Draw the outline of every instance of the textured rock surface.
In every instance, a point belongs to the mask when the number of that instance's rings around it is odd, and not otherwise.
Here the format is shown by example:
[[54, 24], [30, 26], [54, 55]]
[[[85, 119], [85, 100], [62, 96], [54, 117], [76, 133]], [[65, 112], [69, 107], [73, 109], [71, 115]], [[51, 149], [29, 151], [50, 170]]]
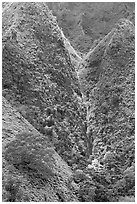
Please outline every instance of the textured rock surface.
[[20, 187], [19, 192], [21, 192], [20, 199], [15, 201], [25, 201], [26, 194], [28, 201], [45, 201], [45, 196], [48, 201], [60, 201], [60, 196], [63, 201], [76, 201], [76, 199], [72, 192], [68, 189], [67, 184], [67, 180], [72, 174], [71, 170], [55, 151], [51, 144], [48, 143], [46, 138], [42, 135], [25, 119], [9, 104], [5, 98], [3, 98], [3, 153], [3, 201], [6, 201], [7, 195], [5, 189], [5, 185], [7, 185], [7, 179], [11, 176], [15, 181], [20, 180]]
[[[135, 86], [134, 71], [134, 25], [130, 21], [122, 19], [117, 25], [116, 24], [113, 35], [111, 33], [106, 36], [106, 40], [104, 39], [99, 43], [97, 47], [92, 50], [82, 62], [79, 66], [79, 71], [78, 73], [81, 84], [82, 90], [85, 97], [85, 101], [87, 104], [87, 109], [88, 129], [92, 129], [94, 141], [94, 154], [100, 155], [100, 150], [98, 146], [98, 142], [103, 142], [104, 145], [108, 144], [118, 151], [116, 144], [124, 149], [126, 149], [134, 140], [134, 90]], [[127, 162], [124, 159], [123, 162]], [[134, 150], [134, 143], [133, 148]]]

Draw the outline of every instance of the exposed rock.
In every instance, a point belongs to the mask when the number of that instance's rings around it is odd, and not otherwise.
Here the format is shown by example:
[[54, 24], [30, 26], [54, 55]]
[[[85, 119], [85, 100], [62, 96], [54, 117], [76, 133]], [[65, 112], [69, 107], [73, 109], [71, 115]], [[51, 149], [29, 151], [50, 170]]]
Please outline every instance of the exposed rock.
[[27, 195], [29, 201], [36, 201], [40, 202], [44, 201], [46, 195], [48, 201], [59, 201], [59, 197], [57, 195], [61, 195], [64, 201], [76, 201], [76, 199], [72, 192], [68, 189], [67, 184], [68, 179], [73, 175], [70, 169], [67, 165], [60, 157], [55, 151], [52, 145], [48, 143], [46, 138], [42, 135], [25, 119], [9, 104], [5, 98], [3, 98], [3, 153], [3, 201], [6, 201], [7, 198], [5, 189], [8, 189], [5, 186], [9, 185], [7, 180], [10, 176], [17, 184], [17, 180], [19, 180], [20, 185], [20, 190], [22, 193], [19, 201], [25, 201], [23, 196]]
[[[76, 72], [79, 64], [79, 63], [82, 59], [82, 58], [76, 51], [72, 46], [69, 41], [64, 35], [61, 29], [62, 41], [63, 39], [64, 43], [65, 46], [68, 51], [73, 67], [74, 65]], [[60, 29], [59, 26], [58, 29]]]

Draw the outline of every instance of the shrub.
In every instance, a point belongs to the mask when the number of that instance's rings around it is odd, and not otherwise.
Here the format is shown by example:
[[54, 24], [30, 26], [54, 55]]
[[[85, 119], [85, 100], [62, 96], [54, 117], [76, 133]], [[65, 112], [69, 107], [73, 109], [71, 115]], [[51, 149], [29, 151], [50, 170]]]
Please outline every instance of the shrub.
[[21, 193], [20, 186], [21, 183], [19, 179], [15, 178], [13, 178], [9, 177], [6, 182], [5, 185], [5, 190], [8, 192], [7, 197], [7, 202], [15, 202], [20, 200], [22, 195]]
[[34, 135], [31, 133], [23, 133], [19, 135], [17, 135], [17, 139], [9, 143], [6, 147], [5, 158], [8, 162], [12, 164], [17, 168], [22, 171], [27, 171], [27, 173], [33, 174], [33, 175], [41, 177], [45, 179], [49, 179], [50, 177], [54, 176], [53, 169], [54, 162], [53, 159], [54, 150], [51, 148], [47, 148], [46, 141], [45, 137], [40, 135]]
[[119, 202], [135, 202], [135, 197], [134, 196], [130, 197], [128, 196], [124, 196], [126, 197], [120, 197], [118, 201]]

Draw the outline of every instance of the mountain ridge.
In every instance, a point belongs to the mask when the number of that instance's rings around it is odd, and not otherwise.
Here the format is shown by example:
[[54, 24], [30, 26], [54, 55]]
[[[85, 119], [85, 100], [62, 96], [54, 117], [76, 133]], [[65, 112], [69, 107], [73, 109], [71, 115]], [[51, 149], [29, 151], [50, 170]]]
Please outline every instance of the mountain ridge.
[[[48, 8], [46, 3], [28, 3], [23, 2], [17, 3], [3, 3], [3, 67], [2, 71], [3, 83], [3, 179], [3, 200], [12, 202], [19, 201], [58, 201], [62, 202], [71, 201], [86, 201], [105, 202], [124, 200], [134, 200], [134, 189], [135, 185], [134, 166], [135, 161], [134, 150], [134, 67], [134, 24], [127, 19], [120, 19], [110, 32], [93, 43], [89, 50], [85, 47], [89, 53], [83, 54], [75, 50], [74, 44], [65, 37], [64, 30], [59, 27], [57, 23], [58, 18], [54, 17]], [[96, 7], [104, 9], [106, 4], [101, 4]], [[73, 5], [64, 3], [63, 6], [71, 6]], [[76, 21], [79, 20], [80, 12], [78, 18], [76, 15]], [[80, 28], [82, 21], [79, 21], [79, 28]], [[77, 4], [81, 7], [81, 3]]]

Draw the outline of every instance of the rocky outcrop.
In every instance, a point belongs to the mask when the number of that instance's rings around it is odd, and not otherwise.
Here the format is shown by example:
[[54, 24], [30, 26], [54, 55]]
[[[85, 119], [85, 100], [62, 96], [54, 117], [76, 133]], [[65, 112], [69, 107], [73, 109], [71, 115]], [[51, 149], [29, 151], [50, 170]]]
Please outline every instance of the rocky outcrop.
[[[3, 49], [3, 53], [2, 57], [3, 63], [2, 75], [3, 95], [37, 130], [45, 134], [44, 127], [46, 118], [48, 117], [47, 110], [50, 106], [51, 112], [54, 112], [52, 124], [53, 122], [56, 127], [56, 132], [59, 132], [58, 140], [68, 140], [67, 137], [63, 134], [68, 135], [75, 126], [75, 122], [77, 114], [77, 107], [76, 96], [77, 94], [81, 95], [75, 69], [80, 58], [68, 42], [59, 28], [55, 19], [45, 3], [30, 3], [7, 3], [3, 10], [3, 20], [2, 24], [3, 28], [3, 39], [2, 43]], [[73, 54], [75, 60], [71, 59]], [[66, 131], [66, 126], [68, 127], [69, 131]], [[68, 143], [65, 141], [65, 146]], [[70, 144], [67, 148], [70, 149]]]
[[[134, 99], [134, 90], [135, 86], [134, 71], [134, 37], [134, 25], [130, 21], [122, 19], [115, 27], [115, 29], [106, 36], [94, 49], [90, 51], [80, 64], [78, 74], [81, 85], [81, 89], [83, 93], [87, 107], [87, 112], [88, 130], [89, 136], [93, 139], [94, 143], [93, 148], [93, 153], [96, 157], [101, 158], [101, 152], [105, 145], [109, 145], [115, 151], [120, 154], [121, 149], [125, 150], [121, 155], [123, 159], [122, 163], [127, 162], [127, 157], [129, 162], [131, 154], [127, 155], [126, 152], [127, 147], [132, 143], [132, 149], [134, 152]], [[134, 160], [132, 157], [132, 161]]]
[[[2, 129], [3, 135], [2, 134], [3, 142], [3, 201], [10, 201], [11, 197], [14, 201], [22, 202], [29, 201], [36, 201], [40, 202], [47, 201], [63, 201], [76, 201], [77, 199], [69, 189], [68, 190], [67, 183], [72, 174], [71, 170], [55, 151], [52, 144], [48, 143], [46, 138], [42, 135], [25, 119], [9, 104], [5, 98], [3, 98], [3, 125], [2, 123], [3, 131]], [[19, 184], [17, 188], [17, 183]]]

